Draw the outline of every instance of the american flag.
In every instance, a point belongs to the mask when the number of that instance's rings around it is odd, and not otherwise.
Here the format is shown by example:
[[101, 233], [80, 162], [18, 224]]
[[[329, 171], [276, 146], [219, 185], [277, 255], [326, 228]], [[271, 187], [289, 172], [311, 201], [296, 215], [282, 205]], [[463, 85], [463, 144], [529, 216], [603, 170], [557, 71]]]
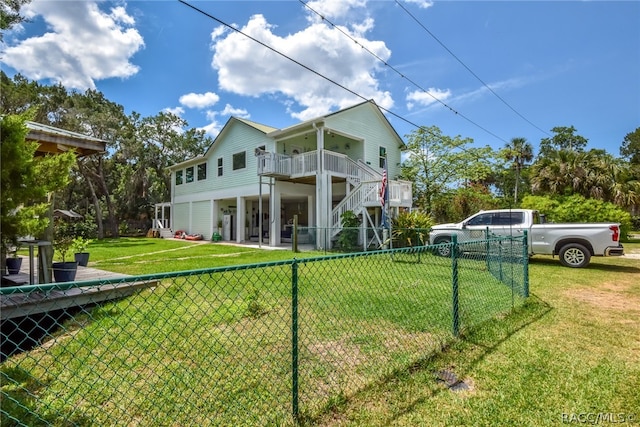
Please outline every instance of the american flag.
[[384, 165], [382, 179], [379, 195], [382, 208], [384, 209], [386, 201], [387, 183], [387, 167], [386, 158], [384, 161]]

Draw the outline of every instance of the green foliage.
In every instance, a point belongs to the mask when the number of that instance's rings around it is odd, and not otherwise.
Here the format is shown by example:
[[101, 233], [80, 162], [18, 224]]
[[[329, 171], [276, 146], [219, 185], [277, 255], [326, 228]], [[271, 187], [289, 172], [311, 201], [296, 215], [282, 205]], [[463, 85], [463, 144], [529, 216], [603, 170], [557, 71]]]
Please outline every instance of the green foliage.
[[426, 212], [431, 213], [433, 202], [438, 195], [445, 192], [449, 189], [470, 182], [484, 182], [492, 173], [492, 160], [495, 156], [490, 147], [469, 147], [474, 141], [470, 138], [444, 136], [437, 126], [419, 128], [407, 136], [407, 151], [409, 155], [402, 167], [401, 178], [413, 182], [413, 193], [415, 205]]
[[54, 251], [62, 262], [66, 262], [66, 257], [68, 252], [71, 251], [74, 241], [73, 226], [68, 222], [59, 218], [54, 218], [54, 226], [53, 245]]
[[521, 173], [527, 163], [531, 162], [533, 159], [533, 147], [527, 142], [526, 138], [512, 138], [510, 143], [506, 144], [505, 148], [500, 151], [499, 155], [507, 161], [511, 163], [511, 169], [513, 170], [514, 176], [513, 182], [514, 184], [514, 203], [517, 203], [519, 199], [519, 190], [521, 178]]
[[536, 209], [545, 214], [548, 220], [556, 223], [565, 222], [588, 223], [586, 222], [612, 222], [621, 224], [621, 236], [625, 239], [631, 230], [632, 222], [631, 215], [623, 209], [611, 203], [593, 199], [588, 199], [580, 195], [573, 195], [566, 197], [552, 198], [544, 196], [528, 196], [523, 200], [522, 207], [528, 209]]
[[552, 198], [548, 196], [539, 196], [529, 195], [524, 197], [521, 203], [520, 207], [524, 209], [532, 209], [537, 210], [546, 215], [548, 215], [556, 209], [560, 205], [560, 201], [556, 198]]
[[459, 188], [457, 190], [440, 195], [435, 199], [432, 210], [432, 215], [437, 223], [450, 222], [457, 222], [481, 210], [494, 209], [499, 207], [500, 200], [493, 195], [487, 188], [479, 184], [475, 184]]
[[268, 310], [264, 302], [262, 301], [261, 296], [259, 289], [252, 285], [249, 285], [248, 290], [246, 316], [254, 319], [262, 316], [268, 313]]
[[338, 235], [337, 248], [345, 251], [352, 251], [358, 248], [358, 239], [360, 220], [352, 211], [345, 211], [341, 217], [341, 221], [342, 229]]
[[407, 246], [411, 247], [424, 245], [428, 243], [428, 234], [434, 222], [430, 216], [418, 210], [410, 212], [401, 212], [393, 221], [393, 236], [399, 247], [403, 247]]
[[70, 227], [72, 227], [73, 233], [74, 236], [81, 237], [85, 239], [93, 239], [97, 237], [97, 226], [95, 220], [92, 215], [86, 214], [82, 221], [75, 221], [69, 224]]
[[549, 138], [542, 138], [540, 145], [541, 154], [556, 150], [562, 150], [582, 152], [586, 146], [588, 141], [585, 137], [575, 134], [576, 129], [573, 125], [569, 127], [555, 127], [550, 130], [556, 134]]
[[[32, 0], [11, 0], [3, 3], [2, 7], [0, 7], [0, 30], [4, 31], [18, 25], [26, 20], [26, 18], [20, 14], [21, 7], [29, 3]], [[0, 32], [0, 42], [3, 41], [3, 32]]]
[[627, 134], [624, 138], [622, 144], [620, 148], [620, 154], [624, 157], [629, 160], [630, 163], [640, 167], [640, 126], [633, 131]]
[[0, 228], [3, 250], [10, 244], [14, 244], [21, 237], [31, 236], [36, 237], [42, 234], [49, 224], [47, 215], [50, 205], [47, 199], [47, 195], [64, 187], [69, 182], [69, 172], [76, 156], [71, 152], [59, 155], [35, 156], [38, 143], [24, 141], [28, 132], [25, 122], [29, 115], [4, 115], [1, 120], [1, 152], [0, 191], [2, 195]]
[[70, 249], [73, 253], [85, 253], [88, 246], [92, 241], [91, 239], [87, 239], [80, 236], [76, 236], [78, 237], [73, 238], [72, 243]]

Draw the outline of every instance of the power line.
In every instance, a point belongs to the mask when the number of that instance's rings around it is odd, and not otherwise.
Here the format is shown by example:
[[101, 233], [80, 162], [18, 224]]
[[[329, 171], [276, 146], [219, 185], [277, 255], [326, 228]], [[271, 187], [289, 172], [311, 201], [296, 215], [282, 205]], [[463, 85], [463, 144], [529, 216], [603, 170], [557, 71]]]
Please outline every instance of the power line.
[[419, 20], [406, 8], [401, 4], [399, 0], [394, 1], [421, 27], [439, 44], [470, 73], [485, 87], [505, 105], [521, 118], [547, 136], [551, 136], [550, 134], [533, 123], [519, 112], [513, 107], [497, 93], [473, 71], [441, 41]]
[[[177, 0], [181, 3], [187, 6], [209, 18], [230, 29], [235, 32], [240, 34], [268, 49], [277, 54], [291, 61], [307, 70], [354, 95], [355, 96], [365, 101], [370, 101], [367, 98], [333, 80], [304, 64], [292, 58], [261, 41], [245, 33], [231, 25], [212, 15], [190, 4], [184, 0]], [[429, 131], [425, 126], [421, 126], [398, 114], [376, 104], [381, 110], [418, 129]], [[496, 135], [477, 125], [477, 126], [499, 139], [505, 141]], [[457, 147], [462, 151], [468, 152], [469, 149]]]
[[351, 40], [386, 66], [392, 70], [401, 77], [431, 97], [437, 102], [455, 114], [466, 120], [473, 125], [503, 142], [507, 143], [507, 141], [490, 131], [453, 108], [414, 81], [398, 70], [386, 61], [373, 52], [353, 37], [348, 33], [315, 10], [302, 0], [299, 0], [303, 5], [345, 36]]
[[[281, 52], [261, 41], [245, 33], [231, 25], [212, 15], [190, 4], [184, 0], [177, 0], [181, 3], [206, 16], [231, 30], [240, 34], [257, 43], [275, 53], [291, 61], [305, 69], [352, 94], [353, 95], [365, 101], [370, 101], [367, 98], [350, 89], [334, 80], [324, 75], [308, 66]], [[417, 128], [422, 127], [415, 123], [381, 106], [377, 106], [381, 109], [399, 119]]]

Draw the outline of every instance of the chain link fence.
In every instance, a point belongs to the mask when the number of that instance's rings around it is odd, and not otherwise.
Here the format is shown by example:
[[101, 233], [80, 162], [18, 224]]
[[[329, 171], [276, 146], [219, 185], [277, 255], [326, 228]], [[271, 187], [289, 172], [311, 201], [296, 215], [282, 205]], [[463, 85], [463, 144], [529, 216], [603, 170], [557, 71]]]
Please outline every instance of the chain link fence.
[[488, 320], [507, 313], [528, 297], [526, 236], [519, 238], [492, 238], [477, 242], [483, 251], [465, 244], [448, 243], [450, 257], [439, 256], [439, 246], [425, 246], [153, 275], [98, 282], [82, 282], [2, 288], [1, 419], [2, 426], [92, 425], [289, 425], [311, 423], [344, 399], [438, 352], [447, 342]]

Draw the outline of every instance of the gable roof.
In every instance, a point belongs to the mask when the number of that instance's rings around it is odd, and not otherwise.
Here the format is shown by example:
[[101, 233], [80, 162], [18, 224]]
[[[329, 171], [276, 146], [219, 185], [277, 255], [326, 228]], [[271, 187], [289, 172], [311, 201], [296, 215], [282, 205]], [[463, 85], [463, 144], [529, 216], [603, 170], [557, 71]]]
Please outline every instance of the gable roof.
[[236, 118], [237, 120], [246, 124], [266, 134], [274, 131], [278, 129], [267, 125], [265, 125], [242, 118]]
[[306, 128], [313, 127], [313, 125], [323, 124], [326, 119], [330, 117], [340, 115], [351, 110], [367, 106], [370, 107], [393, 136], [398, 140], [400, 150], [406, 148], [406, 145], [403, 140], [377, 105], [374, 100], [368, 100], [360, 103], [316, 118], [310, 119], [282, 129], [278, 129], [268, 134], [268, 136], [277, 139], [301, 131]]
[[373, 99], [354, 105], [343, 109], [329, 114], [325, 117], [328, 117], [346, 112], [346, 111], [360, 107], [364, 105], [369, 105], [379, 117], [384, 124], [395, 137], [399, 140], [400, 144], [399, 148], [402, 149], [406, 148], [406, 144], [389, 121], [387, 117], [383, 114], [381, 109], [377, 105]]
[[248, 126], [264, 134], [277, 130], [277, 128], [272, 127], [238, 117], [232, 116], [227, 121], [213, 141], [203, 154], [179, 163], [174, 164], [168, 167], [169, 170], [178, 169], [188, 165], [198, 163], [206, 160], [209, 152], [215, 145], [218, 141], [224, 138], [225, 134], [229, 132], [229, 130], [235, 123], [239, 123], [243, 125]]

